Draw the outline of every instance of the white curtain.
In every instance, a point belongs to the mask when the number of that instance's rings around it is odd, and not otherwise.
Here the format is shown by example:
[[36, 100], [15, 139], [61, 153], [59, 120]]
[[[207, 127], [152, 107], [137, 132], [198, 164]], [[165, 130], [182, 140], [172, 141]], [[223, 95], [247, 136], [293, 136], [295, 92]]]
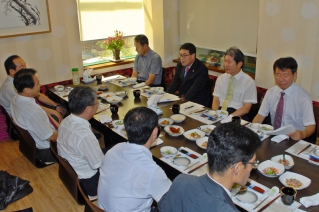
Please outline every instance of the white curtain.
[[256, 79], [257, 86], [265, 88], [269, 88], [275, 85], [272, 67], [275, 60], [281, 57], [286, 57], [290, 56], [296, 58], [298, 65], [298, 72], [296, 83], [308, 91], [315, 101], [319, 101], [319, 13], [319, 0], [261, 0], [259, 12], [259, 26], [257, 52]]

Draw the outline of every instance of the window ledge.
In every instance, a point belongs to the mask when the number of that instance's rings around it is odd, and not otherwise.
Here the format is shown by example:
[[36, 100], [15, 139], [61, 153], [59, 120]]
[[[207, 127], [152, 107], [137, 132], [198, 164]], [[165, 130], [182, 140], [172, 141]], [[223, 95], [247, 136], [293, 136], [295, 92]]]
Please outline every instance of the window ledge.
[[122, 61], [116, 62], [108, 62], [100, 64], [85, 66], [82, 67], [85, 69], [92, 69], [96, 70], [106, 68], [114, 67], [123, 65], [127, 64], [134, 63], [135, 58], [129, 58], [131, 59], [126, 59]]

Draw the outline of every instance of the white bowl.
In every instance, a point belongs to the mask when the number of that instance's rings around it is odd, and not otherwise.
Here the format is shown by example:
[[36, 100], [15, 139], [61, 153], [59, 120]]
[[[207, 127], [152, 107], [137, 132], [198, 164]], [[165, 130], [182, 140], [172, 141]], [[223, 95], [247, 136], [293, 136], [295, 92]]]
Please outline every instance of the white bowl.
[[108, 88], [109, 87], [105, 84], [102, 84], [97, 86], [99, 90], [107, 90]]
[[162, 87], [152, 87], [148, 90], [151, 91], [152, 93], [161, 94], [162, 94], [164, 90], [164, 88]]
[[224, 110], [217, 110], [216, 113], [219, 118], [226, 118], [228, 115], [228, 111]]
[[164, 146], [160, 148], [160, 151], [163, 157], [167, 158], [171, 158], [175, 156], [176, 155], [178, 151], [175, 147], [169, 146]]
[[123, 98], [118, 96], [111, 96], [113, 97], [109, 97], [105, 99], [111, 104], [118, 104], [121, 100], [122, 102]]
[[196, 141], [196, 140], [205, 136], [205, 132], [202, 131], [198, 129], [191, 129], [193, 130], [189, 130], [187, 131], [183, 134], [185, 138], [190, 139], [188, 140]]
[[287, 165], [283, 164], [283, 155], [278, 155], [271, 158], [272, 161], [279, 163], [284, 165], [285, 169], [289, 169], [292, 168], [293, 164], [294, 166], [294, 161], [292, 157], [290, 155], [286, 155], [285, 153], [285, 159], [288, 163]]
[[99, 95], [99, 97], [105, 100], [107, 100], [107, 98], [112, 97], [115, 95], [113, 92], [105, 92], [107, 93], [103, 93]]
[[[182, 127], [175, 125], [170, 125], [172, 126], [167, 126], [164, 128], [165, 132], [166, 132], [171, 136], [176, 137], [182, 135], [185, 131]], [[176, 129], [178, 128], [181, 130], [177, 133], [173, 133], [170, 128], [172, 127]]]
[[181, 114], [175, 114], [170, 117], [175, 123], [179, 123], [183, 122], [186, 118], [187, 117]]
[[124, 126], [124, 124], [123, 120], [115, 120], [111, 122], [113, 123], [112, 124], [114, 128], [117, 128], [119, 126]]
[[199, 129], [204, 132], [205, 132], [206, 135], [209, 136], [211, 132], [215, 129], [216, 126], [214, 125], [201, 125], [203, 126], [199, 126], [198, 129]]
[[62, 85], [57, 85], [53, 88], [57, 91], [63, 91], [64, 90], [64, 86]]
[[211, 66], [215, 66], [217, 64], [218, 60], [215, 58], [210, 58], [206, 60], [206, 64], [207, 63]]
[[[279, 177], [279, 181], [285, 186], [288, 187], [292, 187], [296, 190], [301, 190], [308, 187], [310, 185], [311, 181], [312, 180], [302, 175], [288, 171], [287, 171]], [[295, 179], [301, 182], [303, 184], [299, 187], [294, 187], [290, 185], [287, 184], [287, 180], [289, 180], [290, 179]]]
[[128, 81], [131, 85], [136, 83], [137, 79], [138, 78], [132, 77], [126, 79], [128, 80]]
[[162, 118], [158, 120], [159, 125], [163, 127], [165, 127], [173, 124], [174, 122], [172, 119], [168, 118]]
[[208, 137], [206, 136], [203, 137], [196, 140], [196, 143], [199, 147], [203, 149], [207, 149], [208, 141]]
[[206, 111], [205, 114], [212, 117], [216, 115], [217, 114], [215, 110], [208, 110], [210, 111]]
[[121, 91], [114, 93], [118, 96], [123, 98], [127, 96], [128, 92], [126, 91]]
[[[267, 160], [259, 164], [257, 168], [259, 172], [263, 175], [267, 177], [272, 177], [272, 178], [280, 176], [285, 170], [284, 165], [270, 160]], [[278, 173], [276, 174], [268, 174], [264, 173], [265, 169], [267, 169], [268, 168], [273, 168], [277, 169]]]
[[266, 134], [274, 130], [274, 127], [270, 125], [264, 124], [263, 123], [260, 127], [260, 130], [264, 133]]

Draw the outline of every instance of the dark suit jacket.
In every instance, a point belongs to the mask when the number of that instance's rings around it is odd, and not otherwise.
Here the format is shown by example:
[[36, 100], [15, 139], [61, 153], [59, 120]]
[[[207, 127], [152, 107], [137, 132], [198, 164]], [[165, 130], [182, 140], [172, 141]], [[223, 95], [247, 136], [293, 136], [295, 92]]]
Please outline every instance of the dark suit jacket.
[[185, 67], [179, 62], [176, 67], [175, 75], [166, 92], [174, 94], [179, 88], [179, 96], [184, 95], [185, 99], [191, 101], [201, 104], [208, 107], [211, 107], [211, 102], [212, 96], [211, 89], [209, 86], [208, 68], [200, 61], [196, 58], [194, 62], [190, 68], [185, 78], [184, 79]]
[[212, 180], [211, 180], [207, 174], [199, 177], [185, 174], [181, 174], [174, 180], [172, 185], [169, 190], [161, 199], [158, 204], [158, 208], [160, 212], [203, 212], [207, 211], [212, 212], [233, 212], [238, 211], [231, 199], [223, 188]]

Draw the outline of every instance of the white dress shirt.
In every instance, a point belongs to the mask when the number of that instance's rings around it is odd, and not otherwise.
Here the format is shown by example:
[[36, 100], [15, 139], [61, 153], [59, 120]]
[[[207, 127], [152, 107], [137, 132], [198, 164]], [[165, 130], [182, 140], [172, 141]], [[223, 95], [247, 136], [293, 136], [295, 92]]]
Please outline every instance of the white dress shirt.
[[36, 148], [41, 149], [45, 149], [50, 148], [50, 144], [47, 139], [52, 136], [55, 129], [51, 124], [47, 115], [40, 105], [37, 104], [34, 98], [27, 97], [16, 94], [12, 100], [11, 105], [11, 115], [15, 123], [22, 128], [28, 131], [35, 141], [36, 143]]
[[13, 83], [13, 79], [12, 77], [8, 75], [6, 79], [2, 85], [0, 89], [0, 103], [5, 109], [10, 116], [11, 116], [11, 110], [10, 105], [11, 107], [11, 102], [14, 96], [17, 94], [14, 87]]
[[274, 122], [277, 105], [279, 101], [282, 90], [285, 94], [283, 98], [284, 98], [284, 105], [282, 121], [281, 126], [285, 126], [292, 125], [295, 129], [303, 131], [306, 126], [315, 124], [313, 109], [312, 100], [308, 92], [296, 84], [294, 82], [290, 87], [285, 90], [284, 91], [277, 86], [272, 87], [267, 91], [260, 108], [258, 113], [262, 116], [266, 117], [270, 112], [272, 123]]
[[141, 212], [150, 211], [153, 199], [158, 202], [171, 186], [171, 182], [167, 177], [163, 170], [153, 161], [151, 151], [142, 145], [127, 143], [116, 144], [112, 149], [107, 152], [100, 168], [100, 176], [98, 188], [98, 205], [105, 210], [115, 212], [120, 211]]
[[[239, 108], [243, 107], [243, 103], [253, 103], [253, 104], [257, 103], [257, 92], [255, 82], [252, 78], [241, 70], [239, 73], [234, 76], [233, 89], [233, 95], [228, 107], [229, 108], [239, 109]], [[220, 105], [221, 106], [222, 106], [225, 99], [226, 99], [228, 88], [228, 86], [230, 79], [231, 74], [225, 73], [221, 75], [220, 75], [217, 79], [214, 91], [213, 96], [219, 97]]]
[[90, 178], [95, 175], [98, 169], [101, 165], [104, 155], [100, 147], [99, 142], [96, 138], [91, 129], [90, 123], [86, 120], [82, 118], [75, 115], [71, 114], [62, 121], [59, 127], [58, 131], [57, 146], [58, 154], [67, 160], [74, 169], [80, 179], [85, 179]]

